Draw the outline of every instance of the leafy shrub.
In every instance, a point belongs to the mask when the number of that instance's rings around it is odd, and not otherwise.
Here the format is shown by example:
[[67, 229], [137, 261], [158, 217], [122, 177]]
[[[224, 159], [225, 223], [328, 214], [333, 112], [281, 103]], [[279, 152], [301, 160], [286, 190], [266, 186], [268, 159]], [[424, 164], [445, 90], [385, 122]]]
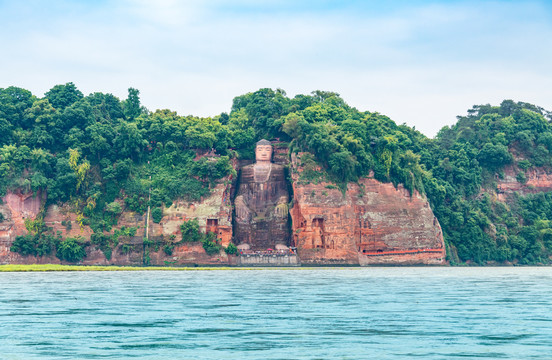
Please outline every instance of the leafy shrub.
[[59, 245], [62, 239], [59, 234], [56, 238], [51, 234], [41, 234], [38, 240], [37, 249], [37, 255], [40, 256], [50, 255], [53, 251], [54, 252]]
[[35, 220], [28, 218], [24, 220], [25, 226], [26, 228], [30, 233], [39, 234], [45, 231], [46, 227], [44, 222], [42, 218], [37, 217]]
[[115, 202], [108, 203], [105, 208], [105, 212], [106, 211], [114, 215], [118, 215], [122, 212], [122, 208], [119, 202], [113, 201]]
[[529, 160], [523, 159], [525, 160], [520, 160], [517, 164], [519, 168], [525, 171], [526, 170], [531, 167], [531, 162]]
[[129, 254], [134, 249], [132, 245], [124, 243], [125, 244], [122, 244], [120, 249], [122, 254]]
[[201, 235], [199, 231], [199, 224], [197, 219], [193, 219], [186, 221], [180, 226], [182, 237], [182, 241], [187, 242], [196, 242], [201, 240]]
[[171, 254], [172, 256], [173, 252], [175, 245], [173, 244], [166, 244], [163, 246], [163, 250], [165, 254], [170, 256]]
[[10, 251], [18, 253], [22, 255], [28, 255], [37, 256], [37, 236], [30, 234], [22, 236], [17, 236], [15, 240], [10, 247]]
[[151, 212], [152, 219], [154, 223], [160, 223], [161, 220], [163, 216], [163, 212], [161, 208], [159, 207], [155, 207]]
[[203, 236], [202, 237], [201, 241], [204, 249], [208, 255], [212, 255], [217, 254], [219, 253], [221, 249], [221, 245], [219, 245], [216, 241], [216, 234], [209, 232], [209, 233]]
[[143, 264], [147, 266], [151, 264], [151, 260], [149, 248], [144, 251]]
[[119, 229], [116, 229], [112, 235], [111, 236], [115, 246], [119, 243], [118, 242], [120, 236], [127, 237], [131, 237], [135, 236], [138, 228], [136, 227], [127, 227], [123, 226]]
[[524, 184], [528, 181], [527, 180], [526, 176], [524, 172], [518, 172], [516, 176], [516, 179], [519, 183]]
[[85, 247], [83, 243], [82, 244], [82, 239], [71, 238], [67, 238], [59, 244], [56, 255], [60, 260], [64, 260], [70, 262], [80, 262], [86, 255]]
[[10, 249], [10, 251], [18, 253], [22, 255], [43, 256], [51, 254], [56, 248], [59, 244], [61, 240], [61, 236], [55, 237], [50, 234], [29, 234], [22, 236], [17, 236]]
[[72, 228], [72, 224], [71, 220], [66, 220], [68, 221], [62, 221], [61, 224], [63, 226], [66, 228], [66, 231], [70, 231]]
[[223, 250], [229, 255], [234, 255], [238, 253], [238, 249], [237, 246], [232, 243], [231, 243]]

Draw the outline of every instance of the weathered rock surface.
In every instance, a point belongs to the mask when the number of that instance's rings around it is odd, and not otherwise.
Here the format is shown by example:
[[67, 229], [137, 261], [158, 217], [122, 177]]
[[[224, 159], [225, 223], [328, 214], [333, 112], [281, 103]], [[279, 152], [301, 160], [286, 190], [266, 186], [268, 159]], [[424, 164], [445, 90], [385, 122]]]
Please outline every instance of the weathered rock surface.
[[0, 224], [0, 239], [12, 236], [22, 235], [26, 233], [25, 219], [34, 219], [40, 211], [44, 196], [43, 194], [39, 194], [27, 193], [27, 194], [8, 192], [2, 199], [0, 207], [0, 212], [4, 215], [5, 221]]
[[304, 184], [299, 180], [300, 174], [303, 170], [299, 154], [292, 156], [292, 172], [294, 196], [294, 206], [291, 210], [293, 241], [297, 247], [302, 264], [358, 264], [362, 265], [381, 264], [443, 264], [445, 257], [444, 243], [441, 228], [426, 199], [416, 192], [411, 196], [407, 190], [400, 186], [396, 189], [391, 183], [382, 183], [370, 178], [361, 179], [358, 184], [350, 184], [344, 194], [330, 183]]
[[231, 179], [226, 179], [218, 184], [211, 191], [211, 195], [197, 203], [192, 203], [181, 200], [175, 201], [171, 207], [164, 209], [164, 215], [160, 223], [156, 224], [150, 221], [149, 237], [177, 235], [181, 237], [180, 226], [185, 220], [198, 219], [201, 232], [214, 232], [221, 241], [222, 246], [228, 246], [232, 238], [232, 205], [230, 197], [231, 183]]
[[[87, 256], [82, 260], [82, 265], [140, 265], [147, 263], [152, 265], [179, 264], [228, 264], [228, 258], [224, 252], [214, 256], [207, 255], [200, 243], [175, 244], [172, 255], [168, 255], [161, 249], [154, 251], [144, 251], [143, 240], [146, 236], [146, 214], [138, 214], [124, 209], [115, 228], [132, 227], [138, 228], [134, 237], [120, 239], [120, 244], [113, 250], [111, 259], [107, 260], [102, 251], [93, 245], [87, 247]], [[230, 193], [232, 180], [231, 176], [220, 180], [211, 192], [210, 196], [194, 204], [181, 200], [175, 201], [172, 206], [164, 210], [164, 215], [160, 223], [156, 224], [150, 219], [148, 229], [148, 237], [153, 240], [163, 240], [167, 242], [178, 242], [181, 238], [180, 225], [185, 221], [197, 218], [202, 232], [212, 231], [216, 233], [222, 245], [227, 247], [232, 238], [232, 208]], [[27, 264], [38, 263], [62, 263], [54, 254], [44, 257], [22, 256], [9, 250], [16, 236], [26, 234], [25, 219], [35, 219], [44, 204], [45, 197], [41, 195], [8, 193], [2, 200], [0, 210], [6, 220], [0, 223], [0, 264], [13, 263]], [[89, 226], [81, 226], [76, 213], [72, 212], [68, 205], [59, 206], [53, 205], [44, 211], [44, 221], [46, 226], [52, 228], [54, 234], [58, 232], [64, 237], [80, 237], [89, 240], [93, 232]], [[123, 245], [132, 250], [123, 251]], [[125, 203], [121, 201], [123, 208]]]
[[508, 166], [504, 168], [504, 179], [497, 179], [497, 185], [498, 201], [507, 201], [507, 197], [517, 191], [521, 195], [533, 194], [534, 193], [552, 191], [552, 173], [543, 168], [532, 168], [524, 171], [526, 182], [522, 183], [517, 180], [517, 175], [521, 170], [513, 166]]
[[[34, 194], [30, 193], [26, 194], [9, 192], [1, 199], [0, 210], [5, 220], [0, 223], [0, 264], [13, 263], [22, 263], [20, 255], [10, 251], [11, 245], [16, 236], [26, 234], [25, 219], [34, 219], [40, 211], [43, 201], [44, 194]], [[39, 263], [43, 260], [47, 263], [50, 263], [44, 259], [38, 259], [33, 258], [27, 263]]]

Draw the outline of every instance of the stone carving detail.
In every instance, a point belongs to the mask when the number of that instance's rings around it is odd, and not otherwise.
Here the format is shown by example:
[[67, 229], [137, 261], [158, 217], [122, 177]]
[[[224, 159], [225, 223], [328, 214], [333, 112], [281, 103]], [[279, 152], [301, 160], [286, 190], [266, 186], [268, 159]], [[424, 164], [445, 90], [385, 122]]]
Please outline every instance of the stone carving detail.
[[289, 246], [288, 215], [289, 211], [288, 206], [289, 196], [285, 179], [284, 166], [271, 163], [272, 153], [272, 144], [266, 140], [262, 140], [257, 143], [256, 150], [256, 163], [242, 168], [238, 192], [234, 201], [235, 211], [235, 239], [238, 244], [249, 244], [252, 250], [265, 250], [269, 248], [275, 249], [277, 244]]

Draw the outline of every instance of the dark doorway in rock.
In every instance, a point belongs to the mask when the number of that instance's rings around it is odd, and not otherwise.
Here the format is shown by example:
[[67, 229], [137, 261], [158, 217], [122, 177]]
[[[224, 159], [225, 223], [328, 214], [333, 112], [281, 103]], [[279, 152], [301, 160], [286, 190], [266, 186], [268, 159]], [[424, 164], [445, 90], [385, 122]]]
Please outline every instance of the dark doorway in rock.
[[216, 234], [218, 233], [218, 219], [207, 219], [206, 230], [207, 233], [212, 232]]

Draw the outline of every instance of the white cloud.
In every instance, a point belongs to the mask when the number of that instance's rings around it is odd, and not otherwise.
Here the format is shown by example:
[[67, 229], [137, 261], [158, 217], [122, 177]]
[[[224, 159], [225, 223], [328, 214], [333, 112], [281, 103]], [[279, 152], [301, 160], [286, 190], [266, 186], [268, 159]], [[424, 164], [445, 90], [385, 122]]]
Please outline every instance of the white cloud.
[[179, 27], [183, 24], [186, 24], [201, 16], [202, 10], [201, 1], [158, 0], [154, 1], [148, 0], [124, 0], [120, 10], [124, 11], [127, 10], [142, 21], [146, 21], [157, 26], [167, 29]]

